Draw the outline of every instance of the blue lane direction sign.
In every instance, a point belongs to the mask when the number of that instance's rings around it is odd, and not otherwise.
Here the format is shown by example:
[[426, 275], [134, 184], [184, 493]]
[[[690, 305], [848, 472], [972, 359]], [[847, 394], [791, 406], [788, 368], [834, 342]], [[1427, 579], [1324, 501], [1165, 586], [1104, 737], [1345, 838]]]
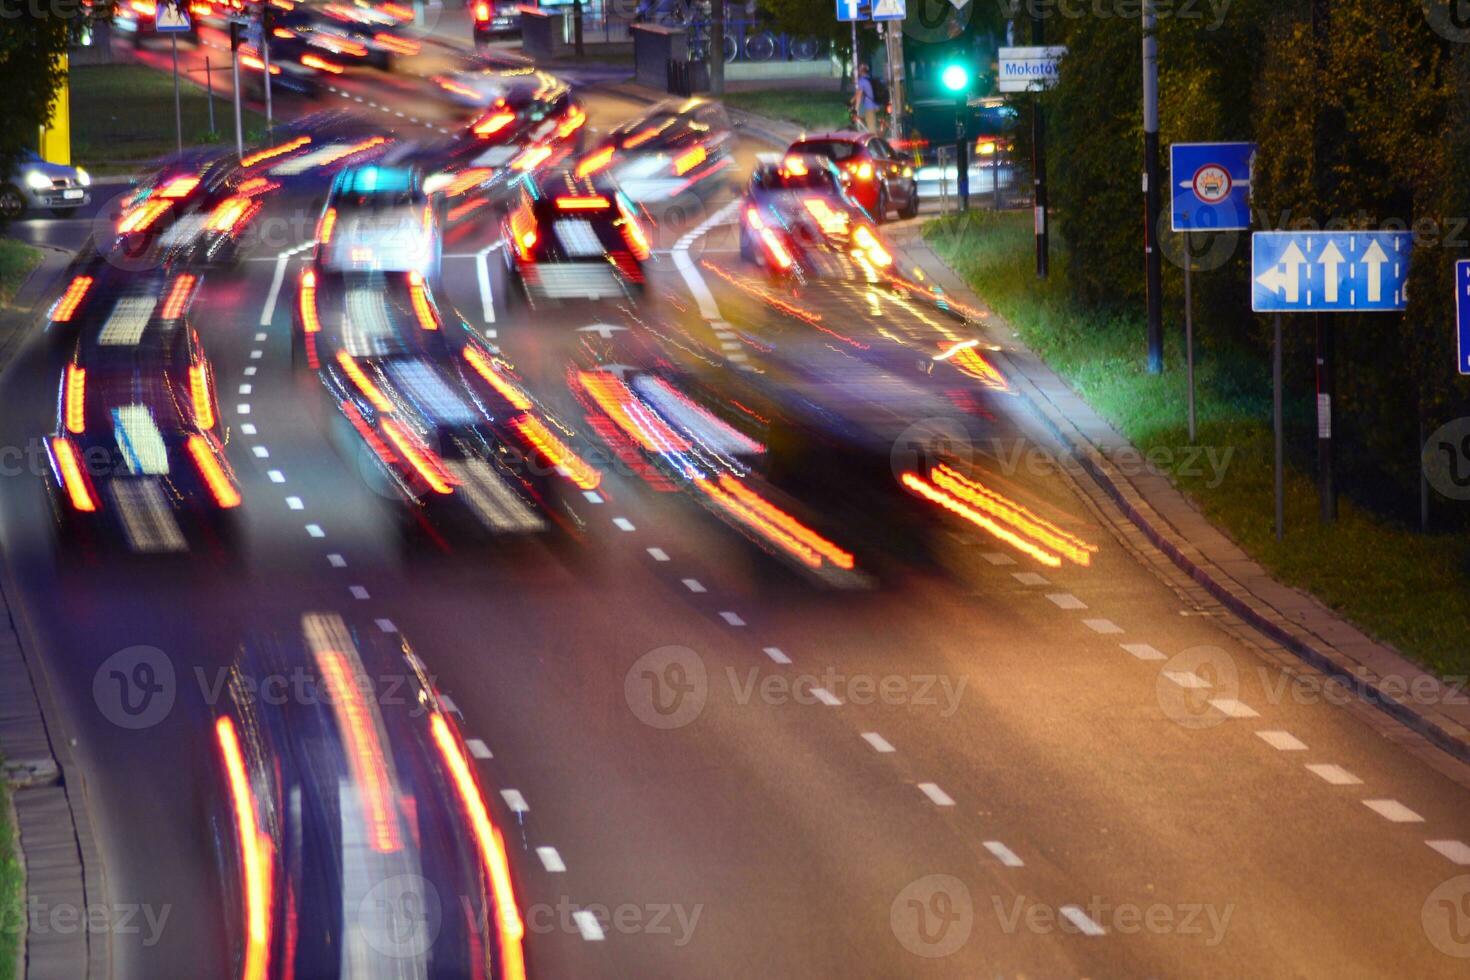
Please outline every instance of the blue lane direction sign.
[[1252, 237], [1252, 307], [1255, 312], [1397, 312], [1407, 308], [1406, 288], [1413, 234], [1406, 232], [1337, 232], [1287, 231], [1255, 233]]
[[906, 0], [873, 0], [873, 5], [871, 17], [872, 21], [894, 21], [906, 19]]
[[861, 21], [867, 19], [867, 0], [836, 0], [836, 7], [837, 21], [842, 22]]
[[1184, 143], [1171, 145], [1172, 231], [1210, 231], [1245, 230], [1251, 226], [1250, 203], [1251, 170], [1257, 147], [1252, 143]]
[[1470, 375], [1470, 260], [1458, 260], [1456, 264], [1456, 292], [1458, 372], [1463, 375]]
[[176, 7], [166, 0], [158, 0], [155, 12], [155, 31], [162, 33], [184, 33], [190, 31], [191, 25], [189, 13], [183, 7]]

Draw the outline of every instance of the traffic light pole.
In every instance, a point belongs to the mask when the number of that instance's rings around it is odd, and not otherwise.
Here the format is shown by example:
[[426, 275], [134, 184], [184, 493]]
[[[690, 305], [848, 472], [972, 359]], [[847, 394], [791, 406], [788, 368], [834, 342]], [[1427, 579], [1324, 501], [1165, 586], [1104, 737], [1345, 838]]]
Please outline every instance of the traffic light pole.
[[271, 65], [269, 53], [270, 39], [274, 17], [268, 2], [261, 9], [261, 54], [263, 66], [265, 107], [267, 124], [267, 139], [273, 138], [273, 118], [271, 72]]
[[[1049, 233], [1047, 207], [1048, 203], [1045, 146], [1045, 121], [1039, 96], [1034, 95], [1032, 105], [1033, 172], [1036, 260], [1036, 274], [1038, 279], [1047, 279], [1049, 272]], [[1044, 23], [1038, 11], [1032, 14], [1032, 41], [1035, 46], [1044, 46]]]
[[956, 98], [956, 148], [957, 188], [960, 212], [968, 211], [969, 203], [969, 175], [968, 138], [966, 130], [967, 97], [962, 94]]
[[237, 157], [243, 160], [243, 132], [238, 49], [240, 45], [242, 26], [237, 20], [229, 23], [230, 33], [234, 111], [235, 133], [237, 145]]
[[1142, 11], [1143, 47], [1143, 104], [1145, 155], [1145, 171], [1143, 180], [1145, 201], [1145, 245], [1147, 312], [1147, 366], [1150, 374], [1160, 374], [1163, 368], [1162, 276], [1161, 255], [1157, 240], [1161, 202], [1157, 56], [1155, 0], [1143, 0]]

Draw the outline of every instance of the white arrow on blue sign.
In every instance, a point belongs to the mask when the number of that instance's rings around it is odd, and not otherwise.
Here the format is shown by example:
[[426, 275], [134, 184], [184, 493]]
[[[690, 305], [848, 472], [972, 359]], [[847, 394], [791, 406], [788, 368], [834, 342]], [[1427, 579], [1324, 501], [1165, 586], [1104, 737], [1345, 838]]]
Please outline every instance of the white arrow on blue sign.
[[1470, 260], [1458, 260], [1456, 264], [1456, 297], [1457, 329], [1458, 342], [1457, 346], [1458, 370], [1461, 375], [1470, 375]]
[[1252, 236], [1252, 309], [1257, 312], [1398, 312], [1407, 306], [1407, 282], [1412, 236], [1410, 232], [1338, 232], [1286, 231], [1257, 233]]
[[860, 21], [866, 19], [866, 2], [862, 0], [836, 0], [837, 21], [842, 22]]

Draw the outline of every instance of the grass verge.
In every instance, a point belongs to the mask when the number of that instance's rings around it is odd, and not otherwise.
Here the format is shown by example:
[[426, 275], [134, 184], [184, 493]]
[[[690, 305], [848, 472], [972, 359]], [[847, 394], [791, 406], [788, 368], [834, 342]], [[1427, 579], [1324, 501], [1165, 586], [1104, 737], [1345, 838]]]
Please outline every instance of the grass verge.
[[25, 922], [24, 868], [19, 854], [15, 846], [16, 830], [11, 819], [10, 788], [0, 780], [0, 909], [4, 910], [4, 926], [0, 930], [0, 980], [16, 980], [19, 946], [21, 938], [21, 923]]
[[[173, 85], [171, 74], [134, 64], [78, 66], [71, 70], [71, 111], [74, 161], [101, 172], [99, 164], [144, 161], [175, 153], [176, 141]], [[209, 133], [208, 98], [205, 91], [190, 84], [181, 84], [180, 103], [184, 147], [233, 141], [233, 109], [227, 91], [228, 71], [215, 73], [215, 134]], [[248, 135], [264, 129], [264, 117], [246, 108], [242, 120]]]
[[8, 304], [13, 298], [30, 273], [40, 261], [42, 257], [42, 251], [15, 239], [0, 239], [0, 306]]
[[818, 89], [728, 91], [723, 98], [726, 105], [768, 117], [794, 123], [810, 131], [846, 129], [849, 125], [849, 98], [839, 91]]
[[[1182, 369], [1151, 377], [1145, 370], [1141, 340], [1146, 332], [1142, 316], [1100, 312], [1072, 300], [1062, 259], [1053, 262], [1051, 279], [1039, 284], [1034, 275], [1034, 230], [1028, 213], [978, 213], [935, 220], [924, 229], [927, 240], [1062, 378], [1144, 454], [1154, 453], [1179, 486], [1197, 502], [1204, 514], [1282, 582], [1307, 590], [1364, 629], [1442, 676], [1464, 676], [1470, 666], [1470, 542], [1447, 535], [1422, 535], [1341, 499], [1338, 523], [1324, 527], [1317, 519], [1317, 494], [1313, 475], [1288, 467], [1285, 486], [1286, 540], [1277, 544], [1272, 525], [1273, 499], [1270, 365], [1246, 352], [1219, 354], [1197, 364], [1198, 446], [1213, 454], [1192, 465], [1184, 411], [1186, 388]], [[1168, 338], [1167, 363], [1183, 364], [1182, 343], [1175, 330]]]

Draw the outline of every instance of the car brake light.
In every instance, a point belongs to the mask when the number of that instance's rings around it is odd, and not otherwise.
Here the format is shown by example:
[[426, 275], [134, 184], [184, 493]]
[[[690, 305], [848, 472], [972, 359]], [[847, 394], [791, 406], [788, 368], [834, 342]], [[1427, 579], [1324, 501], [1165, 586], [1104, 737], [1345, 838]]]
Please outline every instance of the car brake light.
[[577, 455], [544, 424], [536, 417], [526, 414], [513, 421], [512, 425], [532, 446], [538, 450], [576, 486], [584, 490], [595, 490], [600, 484], [602, 474]]
[[746, 210], [745, 215], [747, 222], [755, 230], [759, 231], [765, 228], [764, 221], [760, 218], [757, 208], [751, 207]]
[[613, 156], [614, 148], [610, 145], [584, 158], [578, 163], [575, 169], [575, 175], [580, 178], [599, 171], [609, 164]]
[[873, 168], [871, 163], [867, 161], [855, 163], [849, 165], [849, 169], [859, 180], [868, 180], [873, 178]]
[[241, 502], [241, 496], [228, 477], [217, 459], [209, 442], [204, 436], [193, 434], [188, 438], [188, 448], [200, 473], [216, 502], [222, 508], [229, 509], [238, 506]]
[[805, 162], [800, 157], [792, 156], [787, 156], [783, 163], [783, 169], [786, 174], [796, 176], [806, 176], [809, 172]]
[[410, 296], [415, 315], [422, 329], [427, 330], [439, 330], [439, 324], [434, 311], [428, 297], [427, 290], [421, 274], [412, 270], [409, 274], [410, 290]]
[[512, 385], [496, 371], [480, 350], [472, 346], [465, 346], [464, 357], [480, 376], [515, 408], [524, 411], [533, 407], [530, 399], [521, 391]]
[[291, 31], [282, 27], [277, 27], [272, 30], [272, 35], [277, 38], [287, 40], [293, 39], [296, 35]]
[[560, 196], [555, 199], [557, 207], [564, 210], [598, 210], [610, 207], [610, 202], [606, 197], [599, 195], [586, 195], [582, 196]]
[[344, 371], [378, 412], [388, 413], [393, 410], [392, 404], [361, 368], [346, 351], [339, 351], [336, 359]]
[[706, 149], [702, 144], [690, 149], [675, 159], [673, 163], [673, 169], [676, 176], [682, 176], [706, 160], [708, 155]]
[[382, 421], [383, 430], [402, 458], [406, 460], [435, 492], [443, 495], [452, 494], [454, 487], [453, 477], [444, 471], [442, 463], [434, 453], [389, 418]]
[[512, 168], [521, 171], [528, 171], [533, 169], [551, 156], [552, 150], [549, 146], [538, 145], [525, 150], [512, 164]]
[[315, 295], [316, 291], [316, 273], [308, 268], [301, 277], [299, 289], [299, 310], [304, 332], [308, 334], [314, 334], [319, 332], [321, 327], [317, 310]]
[[511, 212], [509, 218], [513, 244], [519, 257], [523, 260], [528, 260], [531, 256], [531, 251], [538, 239], [535, 217], [528, 207], [523, 206]]
[[451, 729], [440, 713], [431, 714], [432, 735], [447, 765], [459, 798], [474, 831], [491, 885], [496, 907], [496, 920], [503, 972], [507, 980], [524, 980], [525, 972], [522, 948], [524, 925], [517, 908], [502, 837], [492, 823], [467, 759]]
[[620, 194], [618, 202], [618, 208], [622, 216], [622, 228], [625, 239], [636, 258], [641, 261], [648, 259], [651, 253], [650, 243], [640, 224], [634, 215], [624, 203]]
[[507, 127], [516, 119], [516, 114], [509, 112], [499, 112], [486, 117], [473, 126], [473, 132], [479, 136], [490, 136]]
[[482, 22], [490, 19], [490, 5], [485, 2], [478, 2], [474, 8], [474, 19]]
[[233, 196], [224, 200], [212, 213], [207, 223], [207, 230], [227, 233], [232, 231], [242, 218], [253, 206], [248, 197], [240, 196]]
[[301, 57], [301, 64], [307, 67], [315, 68], [333, 74], [342, 74], [344, 70], [343, 67], [328, 61], [314, 54], [307, 53]]
[[329, 244], [333, 232], [337, 215], [335, 208], [328, 208], [323, 214], [319, 222], [317, 230], [317, 240], [319, 244]]
[[118, 234], [125, 234], [144, 231], [161, 215], [169, 208], [172, 202], [166, 199], [153, 199], [129, 210], [122, 218], [118, 226]]
[[182, 274], [174, 282], [166, 299], [161, 312], [161, 320], [171, 320], [179, 318], [182, 314], [191, 295], [197, 277], [192, 274]]
[[169, 180], [158, 192], [160, 197], [171, 199], [178, 199], [186, 196], [196, 188], [200, 181], [198, 177], [193, 175], [184, 175]]
[[196, 422], [202, 430], [214, 428], [215, 420], [210, 384], [208, 365], [202, 361], [189, 368], [191, 396]]
[[52, 451], [66, 491], [73, 508], [82, 512], [94, 512], [98, 507], [86, 477], [81, 468], [76, 451], [71, 442], [64, 438], [53, 438], [51, 442]]
[[65, 383], [65, 422], [67, 430], [78, 435], [85, 431], [84, 402], [86, 370], [78, 365], [71, 364], [66, 368]]
[[566, 117], [558, 126], [557, 133], [557, 138], [566, 138], [586, 123], [587, 117], [584, 111], [579, 107], [574, 106], [568, 113]]
[[261, 980], [266, 977], [271, 943], [271, 888], [273, 879], [270, 838], [258, 830], [254, 801], [243, 756], [233, 723], [229, 717], [221, 716], [215, 726], [230, 790], [236, 825], [244, 885], [243, 905], [245, 917], [246, 947], [241, 970], [242, 980]]
[[93, 282], [93, 277], [83, 275], [75, 277], [71, 282], [66, 290], [53, 306], [49, 313], [49, 318], [53, 323], [68, 322], [71, 318]]
[[773, 260], [783, 269], [790, 268], [793, 262], [790, 254], [772, 230], [768, 228], [761, 228], [760, 233], [761, 238]]

